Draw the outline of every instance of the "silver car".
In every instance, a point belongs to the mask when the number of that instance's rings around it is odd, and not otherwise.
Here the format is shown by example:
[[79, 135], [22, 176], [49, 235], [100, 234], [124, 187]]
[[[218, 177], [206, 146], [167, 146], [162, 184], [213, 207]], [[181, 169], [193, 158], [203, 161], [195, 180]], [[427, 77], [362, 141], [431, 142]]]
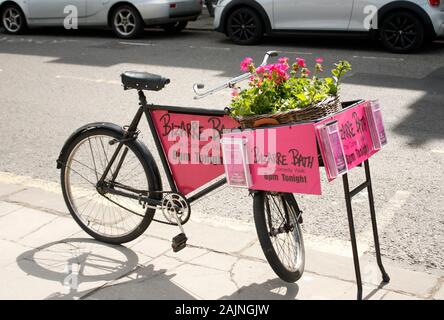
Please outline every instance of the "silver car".
[[444, 35], [444, 0], [297, 0], [218, 0], [215, 11], [214, 25], [216, 30], [224, 33], [236, 43], [246, 45], [258, 43], [264, 34], [311, 33], [328, 32], [340, 33], [345, 32], [363, 33], [375, 35], [387, 49], [393, 52], [408, 52], [416, 50], [425, 42]]
[[117, 36], [123, 38], [133, 38], [140, 34], [144, 27], [153, 26], [159, 26], [169, 32], [179, 32], [186, 27], [188, 21], [195, 20], [202, 12], [202, 0], [130, 0], [124, 1], [116, 0], [0, 0], [0, 21], [6, 33], [17, 34], [24, 32], [28, 27], [53, 26], [72, 26], [73, 17], [78, 27], [97, 27], [108, 26], [112, 28]]

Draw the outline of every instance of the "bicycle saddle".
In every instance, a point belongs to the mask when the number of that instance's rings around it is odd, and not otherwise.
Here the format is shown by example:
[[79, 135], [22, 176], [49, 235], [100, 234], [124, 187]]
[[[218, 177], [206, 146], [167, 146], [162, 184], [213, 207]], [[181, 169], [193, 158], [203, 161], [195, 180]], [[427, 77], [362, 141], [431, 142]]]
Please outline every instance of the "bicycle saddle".
[[159, 75], [144, 72], [126, 71], [121, 76], [122, 83], [125, 90], [133, 89], [142, 90], [147, 90], [158, 91], [162, 89], [166, 84], [170, 83], [170, 80]]

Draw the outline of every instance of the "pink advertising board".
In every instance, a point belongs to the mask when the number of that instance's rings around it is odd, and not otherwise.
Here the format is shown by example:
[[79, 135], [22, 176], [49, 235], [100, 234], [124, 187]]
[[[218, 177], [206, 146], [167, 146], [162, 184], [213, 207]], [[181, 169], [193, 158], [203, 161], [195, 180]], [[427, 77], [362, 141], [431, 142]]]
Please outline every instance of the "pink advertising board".
[[[345, 110], [319, 122], [315, 126], [319, 128], [328, 123], [335, 120], [337, 121], [348, 170], [352, 169], [371, 157], [371, 156], [377, 152], [373, 146], [373, 142], [366, 112], [366, 107], [369, 102], [366, 101]], [[320, 139], [319, 130], [316, 130], [317, 137]], [[323, 159], [325, 159], [325, 155], [321, 147]]]
[[162, 145], [163, 150], [168, 160], [169, 166], [177, 187], [180, 192], [186, 195], [216, 178], [224, 173], [224, 166], [221, 158], [220, 141], [223, 130], [239, 127], [239, 125], [235, 120], [228, 116], [214, 116], [176, 113], [165, 110], [158, 109], [151, 111], [152, 117]]
[[308, 123], [304, 124], [290, 125], [269, 128], [250, 130], [228, 133], [223, 135], [224, 140], [235, 139], [244, 139], [246, 142], [247, 155], [252, 182], [250, 189], [283, 192], [310, 194], [320, 195], [321, 191], [320, 178], [315, 130], [313, 123]]

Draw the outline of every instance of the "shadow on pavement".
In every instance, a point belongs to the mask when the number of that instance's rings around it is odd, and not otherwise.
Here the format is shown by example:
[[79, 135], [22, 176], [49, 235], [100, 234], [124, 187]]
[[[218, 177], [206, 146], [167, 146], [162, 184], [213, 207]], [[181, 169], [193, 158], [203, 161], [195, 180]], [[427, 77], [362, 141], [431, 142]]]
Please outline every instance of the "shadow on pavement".
[[359, 85], [412, 90], [425, 91], [425, 97], [406, 107], [411, 111], [407, 117], [398, 123], [394, 129], [394, 132], [410, 138], [409, 145], [414, 147], [418, 147], [430, 140], [439, 140], [444, 139], [444, 132], [442, 122], [444, 118], [444, 107], [442, 102], [444, 91], [444, 66], [436, 69], [425, 77], [419, 79], [413, 78], [394, 76], [384, 74], [364, 73], [358, 73], [346, 79], [344, 83], [350, 83]]
[[[77, 238], [69, 238], [61, 241], [55, 241], [25, 252], [16, 259], [19, 267], [29, 276], [58, 283], [65, 288], [65, 292], [55, 292], [44, 298], [50, 300], [97, 299], [140, 299], [161, 300], [165, 299], [186, 300], [192, 300], [196, 298], [171, 280], [176, 274], [166, 274], [166, 269], [155, 269], [152, 264], [143, 265], [139, 264], [139, 255], [127, 247], [104, 244], [91, 239]], [[259, 284], [255, 283], [241, 288], [229, 296], [220, 297], [223, 299], [235, 299], [239, 300], [250, 299], [295, 299], [299, 290], [298, 285], [286, 283], [276, 278]]]
[[[159, 30], [146, 30], [142, 38], [135, 41], [116, 39], [110, 30], [72, 30], [48, 28], [31, 30], [30, 36], [22, 37], [0, 36], [0, 53], [55, 57], [46, 63], [56, 63], [106, 67], [123, 63], [139, 64], [143, 66], [158, 66], [213, 70], [220, 70], [220, 76], [233, 76], [239, 74], [238, 63], [227, 63], [227, 55], [236, 55], [234, 62], [240, 57], [264, 51], [286, 45], [284, 50], [309, 51], [313, 49], [331, 50], [330, 58], [352, 59], [357, 54], [372, 54], [377, 51], [386, 58], [404, 58], [404, 62], [382, 61], [380, 67], [389, 66], [394, 70], [399, 70], [396, 75], [390, 75], [382, 69], [376, 71], [371, 67], [372, 59], [356, 65], [356, 74], [343, 80], [345, 83], [381, 87], [425, 91], [425, 95], [422, 99], [406, 107], [411, 110], [411, 114], [396, 125], [395, 132], [410, 138], [410, 146], [420, 146], [431, 139], [442, 139], [444, 134], [441, 122], [444, 117], [444, 108], [441, 107], [444, 84], [444, 59], [441, 65], [436, 58], [444, 56], [444, 41], [441, 39], [429, 45], [420, 52], [412, 55], [392, 55], [383, 51], [375, 42], [364, 39], [329, 37], [267, 37], [262, 45], [253, 47], [234, 45], [222, 35], [209, 32], [195, 32], [187, 30], [177, 35], [169, 35]], [[419, 63], [424, 63], [424, 67], [431, 67], [418, 59], [424, 56], [435, 61], [436, 69], [423, 78], [413, 78], [408, 70], [417, 71]], [[224, 51], [220, 45], [235, 46], [236, 50]], [[78, 39], [89, 40], [79, 45], [70, 42]], [[198, 46], [214, 46], [211, 51], [204, 50]], [[177, 58], [183, 56], [184, 48], [190, 51], [185, 58]], [[214, 42], [208, 42], [208, 34], [214, 35]], [[128, 45], [129, 42], [136, 42], [136, 45]], [[44, 35], [52, 38], [40, 37]], [[151, 41], [156, 41], [155, 46]]]

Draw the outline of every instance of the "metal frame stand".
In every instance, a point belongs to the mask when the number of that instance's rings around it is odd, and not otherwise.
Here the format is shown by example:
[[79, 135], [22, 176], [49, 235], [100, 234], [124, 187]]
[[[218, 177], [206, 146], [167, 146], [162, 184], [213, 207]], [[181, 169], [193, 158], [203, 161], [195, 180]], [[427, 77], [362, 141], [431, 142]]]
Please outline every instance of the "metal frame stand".
[[367, 159], [364, 163], [365, 171], [366, 181], [354, 189], [350, 191], [348, 177], [347, 173], [343, 175], [343, 182], [347, 212], [349, 225], [350, 237], [352, 248], [357, 287], [357, 299], [362, 301], [362, 283], [358, 252], [356, 239], [351, 200], [353, 197], [366, 188], [368, 193], [370, 211], [373, 233], [376, 255], [377, 263], [382, 275], [383, 283], [388, 283], [390, 279], [383, 266], [380, 251], [379, 238], [375, 211], [373, 194], [371, 180], [369, 161]]

